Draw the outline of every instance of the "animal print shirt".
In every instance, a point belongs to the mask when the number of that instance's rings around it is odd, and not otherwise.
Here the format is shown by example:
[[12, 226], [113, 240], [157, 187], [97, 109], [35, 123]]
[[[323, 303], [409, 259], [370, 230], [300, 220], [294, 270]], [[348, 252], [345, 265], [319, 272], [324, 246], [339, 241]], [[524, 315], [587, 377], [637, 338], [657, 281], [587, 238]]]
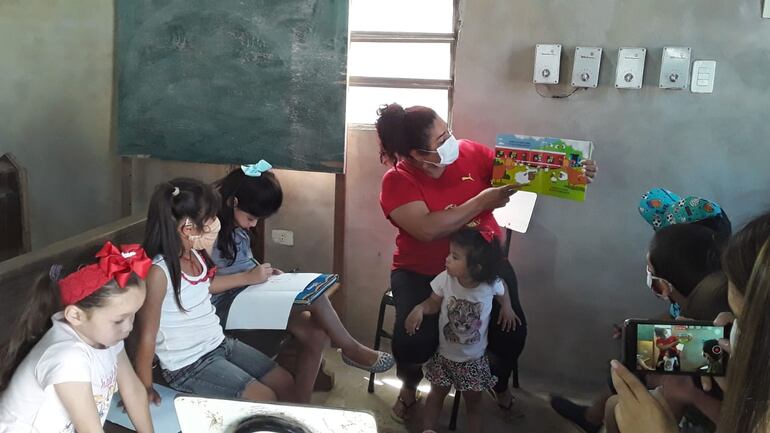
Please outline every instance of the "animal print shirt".
[[494, 295], [504, 295], [504, 288], [502, 280], [498, 279], [493, 284], [481, 283], [474, 288], [464, 288], [455, 277], [449, 276], [445, 270], [437, 276], [431, 283], [433, 292], [442, 297], [442, 301], [439, 322], [439, 354], [448, 359], [457, 362], [464, 362], [480, 358], [484, 355], [487, 344], [487, 334]]

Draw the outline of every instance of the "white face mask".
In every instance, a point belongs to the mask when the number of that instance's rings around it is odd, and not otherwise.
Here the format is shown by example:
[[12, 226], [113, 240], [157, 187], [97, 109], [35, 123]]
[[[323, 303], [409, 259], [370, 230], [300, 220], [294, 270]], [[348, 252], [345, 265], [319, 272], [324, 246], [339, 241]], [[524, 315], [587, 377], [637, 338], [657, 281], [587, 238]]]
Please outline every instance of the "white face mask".
[[646, 270], [646, 284], [649, 289], [659, 298], [665, 300], [670, 300], [668, 296], [664, 293], [660, 293], [653, 287], [653, 283], [654, 279], [659, 279], [665, 281], [664, 279], [653, 276], [650, 270], [649, 265]]
[[450, 134], [448, 138], [438, 147], [436, 151], [424, 151], [431, 153], [437, 153], [441, 160], [437, 163], [429, 161], [423, 161], [436, 166], [445, 167], [455, 162], [459, 156], [459, 143], [454, 136]]
[[737, 345], [738, 338], [740, 333], [738, 326], [738, 319], [735, 319], [730, 333], [729, 339], [731, 352], [734, 353], [736, 349]]
[[[204, 250], [211, 253], [212, 249], [217, 240], [218, 234], [221, 228], [221, 224], [218, 218], [214, 218], [211, 222], [204, 227], [200, 234], [194, 235], [189, 235], [188, 238], [191, 242], [192, 248], [196, 250]], [[192, 222], [188, 220], [187, 224], [192, 226]]]

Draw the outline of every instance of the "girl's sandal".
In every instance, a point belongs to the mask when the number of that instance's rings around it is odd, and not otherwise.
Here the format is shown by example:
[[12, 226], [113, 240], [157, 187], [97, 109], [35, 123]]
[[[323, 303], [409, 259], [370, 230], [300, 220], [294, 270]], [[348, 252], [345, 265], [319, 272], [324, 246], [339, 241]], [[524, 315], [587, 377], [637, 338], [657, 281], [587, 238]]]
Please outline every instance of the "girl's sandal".
[[[395, 421], [402, 424], [406, 422], [410, 417], [410, 411], [421, 399], [420, 393], [418, 390], [415, 394], [414, 400], [411, 403], [407, 404], [405, 400], [399, 395], [397, 399], [396, 405], [391, 409], [391, 418]], [[396, 406], [399, 405], [403, 408], [400, 416], [396, 411]]]
[[494, 401], [498, 408], [504, 418], [508, 420], [512, 420], [516, 419], [523, 418], [525, 415], [521, 408], [519, 404], [517, 404], [517, 399], [512, 395], [508, 405], [504, 405], [499, 402], [496, 392], [491, 389], [486, 390], [490, 396]]

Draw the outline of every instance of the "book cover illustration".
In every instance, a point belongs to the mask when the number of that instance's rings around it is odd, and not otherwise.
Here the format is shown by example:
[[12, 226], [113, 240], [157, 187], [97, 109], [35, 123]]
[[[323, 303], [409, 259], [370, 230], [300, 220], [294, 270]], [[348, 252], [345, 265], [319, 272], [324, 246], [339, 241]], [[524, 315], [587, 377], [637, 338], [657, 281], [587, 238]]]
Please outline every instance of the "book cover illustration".
[[512, 184], [521, 185], [521, 190], [568, 200], [584, 201], [588, 182], [581, 162], [592, 157], [593, 143], [589, 141], [507, 134], [497, 135], [492, 180], [493, 187]]

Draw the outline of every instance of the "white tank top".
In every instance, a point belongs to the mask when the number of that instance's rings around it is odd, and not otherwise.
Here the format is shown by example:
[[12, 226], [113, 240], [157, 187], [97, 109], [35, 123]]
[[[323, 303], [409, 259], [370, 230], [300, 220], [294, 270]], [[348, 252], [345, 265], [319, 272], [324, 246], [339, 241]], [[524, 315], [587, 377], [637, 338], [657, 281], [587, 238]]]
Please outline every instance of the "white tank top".
[[209, 290], [211, 279], [207, 277], [208, 269], [198, 252], [193, 251], [195, 257], [203, 267], [199, 276], [189, 276], [182, 273], [180, 292], [181, 305], [188, 311], [181, 311], [176, 302], [168, 268], [162, 255], [154, 257], [153, 264], [163, 270], [167, 280], [166, 293], [162, 304], [159, 329], [157, 334], [155, 351], [163, 369], [173, 371], [192, 364], [204, 355], [219, 346], [224, 339], [224, 335], [219, 319], [211, 302]]

